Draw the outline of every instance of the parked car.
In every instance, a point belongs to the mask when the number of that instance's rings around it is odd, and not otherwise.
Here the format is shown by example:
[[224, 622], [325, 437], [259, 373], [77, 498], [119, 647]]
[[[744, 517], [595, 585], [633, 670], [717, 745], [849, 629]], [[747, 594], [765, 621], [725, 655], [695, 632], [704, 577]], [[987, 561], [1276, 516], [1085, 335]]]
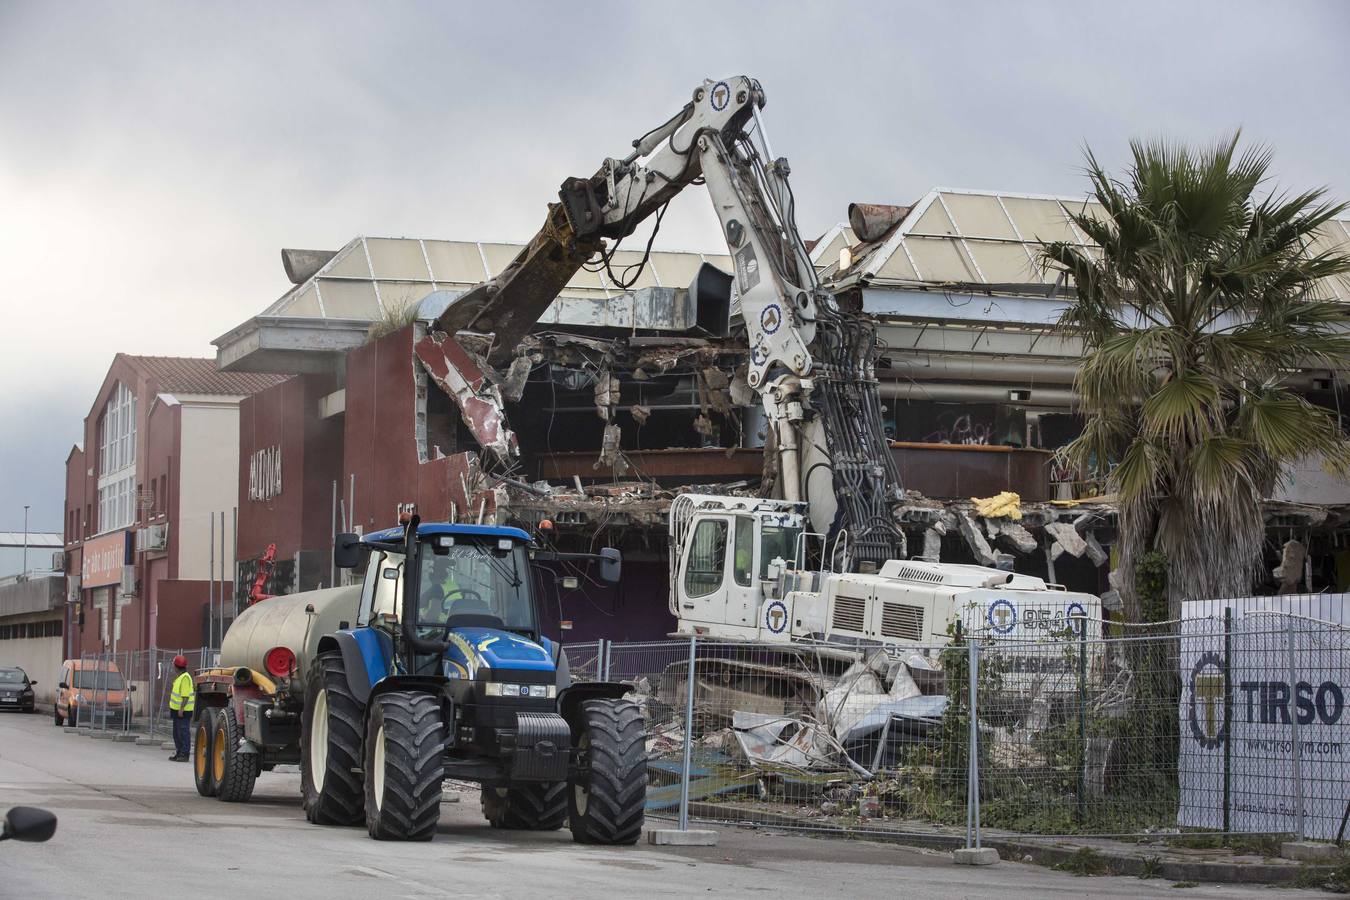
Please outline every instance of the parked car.
[[23, 668], [13, 667], [0, 667], [0, 709], [12, 709], [32, 713], [36, 711], [35, 695], [32, 687], [38, 682], [30, 680]]
[[129, 724], [132, 711], [130, 693], [136, 690], [135, 685], [128, 685], [115, 662], [74, 659], [67, 659], [62, 666], [54, 707], [54, 724], [60, 726], [67, 723], [73, 724], [122, 728]]

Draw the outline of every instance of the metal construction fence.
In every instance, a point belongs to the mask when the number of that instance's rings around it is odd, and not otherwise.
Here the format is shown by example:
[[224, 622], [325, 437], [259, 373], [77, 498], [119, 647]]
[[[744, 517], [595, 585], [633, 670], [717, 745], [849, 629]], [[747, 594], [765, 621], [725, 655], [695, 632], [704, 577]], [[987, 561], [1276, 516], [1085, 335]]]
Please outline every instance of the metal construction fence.
[[85, 653], [78, 657], [78, 667], [73, 667], [66, 685], [66, 703], [58, 703], [54, 711], [56, 719], [66, 725], [98, 732], [119, 732], [147, 736], [171, 736], [171, 724], [168, 716], [170, 691], [175, 672], [172, 661], [180, 653], [186, 658], [189, 671], [196, 671], [212, 664], [217, 652], [206, 648], [164, 650], [160, 649]]
[[982, 828], [1025, 835], [1178, 836], [1246, 833], [1338, 840], [1350, 811], [1350, 768], [1345, 709], [1350, 682], [1350, 631], [1335, 624], [1275, 612], [1188, 620], [1140, 628], [1108, 624], [1105, 634], [1079, 621], [1037, 640], [1009, 640], [987, 630], [930, 646], [896, 647], [744, 643], [691, 639], [646, 643], [599, 642], [566, 647], [573, 677], [628, 681], [648, 723], [649, 812], [653, 815], [795, 828], [951, 836], [978, 845]]

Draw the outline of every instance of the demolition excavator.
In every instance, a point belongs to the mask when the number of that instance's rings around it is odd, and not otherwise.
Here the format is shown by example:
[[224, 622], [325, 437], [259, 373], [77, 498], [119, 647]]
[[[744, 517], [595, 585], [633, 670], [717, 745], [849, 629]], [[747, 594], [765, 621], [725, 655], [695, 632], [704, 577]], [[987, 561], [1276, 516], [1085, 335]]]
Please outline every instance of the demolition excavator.
[[[503, 375], [530, 363], [517, 352], [526, 334], [582, 265], [612, 263], [618, 242], [690, 184], [706, 183], [734, 262], [734, 274], [702, 269], [691, 288], [700, 319], [711, 331], [742, 332], [750, 353], [746, 379], [766, 409], [775, 498], [681, 495], [671, 504], [671, 605], [681, 632], [783, 643], [849, 639], [861, 645], [920, 645], [959, 616], [983, 618], [998, 635], [1039, 628], [1058, 634], [1075, 611], [1099, 618], [1097, 598], [1054, 590], [1039, 580], [991, 569], [908, 560], [897, 514], [902, 489], [883, 431], [875, 372], [876, 333], [863, 315], [843, 309], [820, 284], [796, 226], [787, 160], [773, 156], [760, 116], [765, 91], [753, 78], [705, 81], [678, 114], [636, 140], [626, 158], [606, 160], [594, 176], [566, 180], [543, 228], [505, 270], [447, 305], [429, 338], [440, 349], [438, 372], [485, 451], [509, 459], [517, 450], [501, 413]], [[364, 535], [338, 535], [334, 564], [365, 571], [359, 584], [251, 603], [226, 634], [217, 666], [198, 672], [193, 773], [198, 793], [232, 803], [248, 800], [261, 771], [299, 762], [305, 816], [319, 825], [364, 824], [377, 840], [428, 840], [436, 833], [444, 778], [478, 782], [484, 817], [496, 828], [551, 830], [567, 825], [581, 844], [632, 844], [641, 832], [647, 782], [643, 719], [626, 683], [573, 681], [563, 647], [543, 636], [531, 567], [543, 559], [590, 559], [611, 584], [621, 577], [618, 551], [564, 554], [544, 551], [517, 527], [423, 522], [412, 513], [401, 526]], [[263, 599], [264, 567], [250, 599]]]
[[[484, 404], [501, 408], [500, 374], [517, 361], [521, 340], [581, 267], [610, 264], [619, 242], [653, 215], [658, 223], [671, 199], [690, 185], [705, 184], [736, 270], [729, 275], [705, 264], [689, 288], [701, 325], [716, 334], [743, 333], [750, 354], [746, 380], [763, 403], [773, 498], [762, 499], [685, 494], [676, 498], [670, 509], [670, 606], [680, 633], [777, 643], [824, 640], [907, 646], [945, 643], [954, 621], [1007, 638], [1047, 636], [1100, 628], [1100, 600], [1089, 594], [1072, 594], [1036, 578], [990, 568], [908, 559], [898, 512], [904, 492], [884, 431], [875, 366], [877, 343], [873, 321], [843, 306], [821, 285], [796, 223], [788, 160], [774, 155], [760, 114], [767, 98], [758, 80], [741, 76], [705, 81], [678, 113], [635, 140], [628, 156], [606, 159], [594, 175], [565, 179], [541, 230], [499, 275], [467, 291], [446, 308], [434, 326], [450, 370], [442, 381], [451, 385], [470, 427], [487, 419], [474, 413]], [[515, 452], [514, 442], [495, 433], [479, 435], [481, 442], [506, 458]], [[467, 338], [490, 339], [483, 366], [459, 344]]]

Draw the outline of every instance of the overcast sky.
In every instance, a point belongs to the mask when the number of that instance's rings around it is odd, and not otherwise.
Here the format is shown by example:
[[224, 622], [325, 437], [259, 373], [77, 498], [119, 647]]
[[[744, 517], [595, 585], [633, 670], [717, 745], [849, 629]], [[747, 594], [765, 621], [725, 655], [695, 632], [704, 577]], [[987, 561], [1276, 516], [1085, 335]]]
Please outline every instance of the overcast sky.
[[[843, 218], [849, 201], [908, 203], [935, 186], [1081, 194], [1082, 147], [1117, 165], [1131, 136], [1163, 136], [1205, 143], [1241, 125], [1248, 139], [1274, 146], [1279, 183], [1293, 188], [1327, 185], [1337, 197], [1349, 198], [1350, 4], [1215, 2], [880, 3], [471, 3], [33, 3], [0, 0], [0, 510], [0, 530], [20, 527], [26, 502], [35, 528], [61, 528], [64, 460], [114, 353], [213, 356], [211, 340], [260, 311], [288, 287], [278, 256], [281, 246], [336, 249], [356, 235], [527, 240], [564, 176], [585, 175], [678, 109], [704, 77], [744, 73], [760, 78], [769, 97], [764, 119], [776, 153], [791, 158], [800, 228], [811, 237]], [[657, 248], [719, 249], [712, 208], [695, 190], [672, 203]]]

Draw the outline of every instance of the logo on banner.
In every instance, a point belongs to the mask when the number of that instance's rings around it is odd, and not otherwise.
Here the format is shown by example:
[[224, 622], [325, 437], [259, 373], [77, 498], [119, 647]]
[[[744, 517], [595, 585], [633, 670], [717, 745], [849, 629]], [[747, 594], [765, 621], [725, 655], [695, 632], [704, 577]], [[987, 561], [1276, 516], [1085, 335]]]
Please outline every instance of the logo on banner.
[[788, 616], [785, 604], [780, 600], [775, 600], [767, 605], [765, 615], [765, 625], [773, 634], [781, 634], [787, 626]]
[[1007, 634], [1017, 625], [1017, 610], [1010, 600], [1000, 599], [990, 605], [987, 614], [987, 621], [990, 628], [997, 634]]
[[1190, 692], [1189, 723], [1193, 735], [1202, 748], [1212, 750], [1222, 746], [1226, 738], [1226, 729], [1223, 713], [1224, 691], [1224, 661], [1217, 652], [1208, 651], [1201, 654], [1190, 675]]

